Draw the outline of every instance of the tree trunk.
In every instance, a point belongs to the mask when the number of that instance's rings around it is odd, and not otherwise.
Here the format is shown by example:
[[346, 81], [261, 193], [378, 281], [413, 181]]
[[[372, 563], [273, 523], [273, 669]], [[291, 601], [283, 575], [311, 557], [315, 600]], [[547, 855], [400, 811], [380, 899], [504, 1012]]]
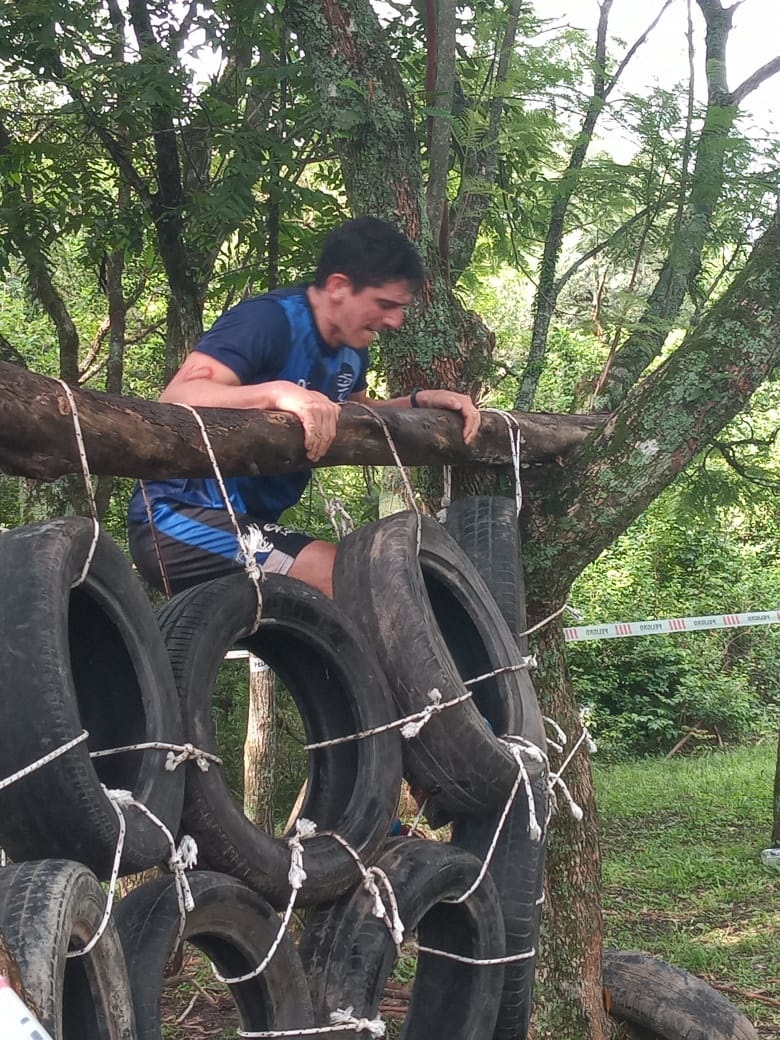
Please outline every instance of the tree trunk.
[[274, 673], [266, 663], [254, 655], [249, 656], [249, 705], [246, 740], [244, 746], [244, 790], [243, 807], [244, 815], [272, 835], [274, 831], [274, 808], [273, 804], [275, 780], [274, 732], [275, 728], [275, 692]]
[[[548, 838], [545, 892], [538, 971], [539, 988], [535, 999], [534, 1040], [606, 1040], [614, 1029], [603, 1008], [601, 973], [602, 918], [601, 913], [601, 860], [598, 839], [598, 827], [589, 756], [566, 666], [560, 618], [542, 630], [534, 646], [540, 666], [534, 671], [534, 685], [544, 714], [555, 719], [569, 738], [561, 754], [551, 751], [551, 770], [559, 770], [571, 753], [571, 759], [563, 771], [563, 778], [574, 802], [584, 813], [582, 821], [575, 818], [562, 791], [556, 787], [556, 809], [551, 821]], [[536, 623], [551, 615], [561, 604], [547, 599], [528, 602], [529, 623]]]

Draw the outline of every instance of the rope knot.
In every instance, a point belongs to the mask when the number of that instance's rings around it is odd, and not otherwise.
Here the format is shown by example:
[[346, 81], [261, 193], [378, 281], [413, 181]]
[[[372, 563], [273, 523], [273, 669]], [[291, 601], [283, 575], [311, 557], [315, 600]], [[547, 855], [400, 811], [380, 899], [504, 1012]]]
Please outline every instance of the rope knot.
[[369, 868], [363, 876], [363, 885], [372, 897], [374, 901], [373, 915], [380, 919], [384, 919], [386, 915], [386, 908], [381, 896], [377, 882], [373, 874], [373, 868]]
[[357, 1018], [353, 1016], [354, 1008], [350, 1006], [345, 1009], [337, 1009], [330, 1014], [330, 1024], [337, 1026], [350, 1026], [358, 1032], [367, 1031], [372, 1037], [380, 1038], [385, 1036], [385, 1023], [378, 1017], [374, 1019]]
[[174, 875], [178, 895], [185, 912], [191, 912], [195, 907], [195, 901], [185, 871], [195, 866], [197, 862], [197, 844], [191, 836], [184, 835], [178, 847], [174, 847], [168, 861], [168, 865]]
[[429, 691], [428, 696], [432, 703], [423, 708], [420, 712], [401, 727], [400, 732], [403, 738], [407, 739], [411, 739], [417, 736], [433, 715], [442, 710], [442, 696], [440, 690], [435, 687]]
[[291, 854], [291, 863], [288, 873], [288, 879], [293, 890], [298, 891], [308, 876], [303, 867], [303, 855], [304, 851], [302, 842], [304, 838], [311, 837], [316, 833], [316, 824], [312, 821], [302, 817], [296, 821], [295, 834], [288, 839], [288, 844]]
[[188, 742], [182, 745], [180, 751], [176, 754], [172, 749], [167, 753], [165, 764], [165, 770], [173, 772], [180, 765], [189, 760], [193, 760], [201, 771], [205, 772], [209, 770], [211, 760], [219, 765], [220, 761], [218, 757], [207, 753]]

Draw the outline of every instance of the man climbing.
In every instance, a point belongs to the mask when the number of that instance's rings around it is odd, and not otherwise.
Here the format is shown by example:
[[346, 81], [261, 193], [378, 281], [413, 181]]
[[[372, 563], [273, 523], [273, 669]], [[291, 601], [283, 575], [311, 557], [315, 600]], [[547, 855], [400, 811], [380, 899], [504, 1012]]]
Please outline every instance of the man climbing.
[[[161, 401], [194, 406], [288, 411], [302, 422], [306, 455], [313, 463], [326, 454], [336, 434], [341, 403], [350, 400], [381, 407], [437, 407], [462, 413], [464, 442], [471, 443], [479, 429], [480, 413], [468, 396], [446, 390], [418, 390], [407, 396], [382, 401], [365, 396], [369, 347], [377, 331], [401, 328], [406, 310], [423, 279], [423, 267], [415, 246], [391, 225], [370, 216], [346, 221], [327, 236], [312, 284], [279, 290], [242, 302], [224, 313], [201, 339], [161, 395]], [[129, 507], [128, 528], [130, 551], [141, 574], [155, 587], [173, 592], [241, 568], [236, 530], [215, 478], [152, 481], [136, 488]], [[335, 545], [279, 525], [281, 513], [300, 499], [312, 472], [307, 470], [288, 475], [226, 478], [225, 485], [241, 532], [256, 529], [261, 543], [255, 557], [266, 571], [290, 574], [331, 595]]]

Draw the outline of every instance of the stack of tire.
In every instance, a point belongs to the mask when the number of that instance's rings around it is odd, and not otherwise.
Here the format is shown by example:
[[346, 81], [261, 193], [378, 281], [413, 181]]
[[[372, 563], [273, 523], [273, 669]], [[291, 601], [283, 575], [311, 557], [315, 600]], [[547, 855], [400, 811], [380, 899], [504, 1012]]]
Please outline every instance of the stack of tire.
[[[61, 518], [0, 534], [0, 844], [12, 862], [0, 870], [0, 929], [43, 1024], [55, 1040], [161, 1040], [160, 1001], [165, 967], [182, 939], [200, 948], [228, 980], [250, 975], [279, 938], [280, 912], [291, 904], [290, 844], [249, 823], [230, 792], [219, 764], [204, 769], [193, 759], [171, 770], [167, 747], [187, 744], [217, 754], [211, 707], [216, 675], [227, 650], [239, 644], [269, 663], [296, 701], [310, 745], [307, 790], [300, 816], [317, 825], [302, 841], [304, 877], [294, 906], [311, 908], [300, 940], [284, 934], [263, 973], [230, 985], [239, 1027], [246, 1032], [294, 1031], [329, 1026], [331, 1012], [351, 1007], [354, 1018], [373, 1019], [396, 958], [396, 941], [364, 881], [366, 870], [390, 883], [383, 896], [420, 948], [404, 1038], [522, 1038], [527, 1033], [541, 901], [544, 840], [531, 839], [530, 816], [547, 821], [547, 790], [544, 763], [528, 755], [532, 800], [523, 789], [509, 805], [519, 768], [502, 737], [517, 736], [544, 750], [543, 723], [517, 638], [519, 585], [514, 504], [497, 498], [457, 502], [445, 528], [409, 512], [366, 526], [341, 542], [335, 573], [335, 602], [293, 579], [270, 575], [262, 583], [262, 616], [258, 626], [256, 589], [240, 572], [176, 595], [156, 616], [122, 551], [102, 532], [87, 570], [94, 528], [83, 518]], [[174, 835], [190, 834], [199, 846], [199, 868], [187, 874], [195, 905], [182, 924], [174, 875], [145, 882], [115, 904], [99, 941], [80, 956], [106, 915], [106, 887], [120, 846], [120, 876], [168, 862], [171, 847], [162, 829], [132, 802], [117, 808], [116, 792], [128, 792]], [[396, 813], [402, 775], [426, 794], [429, 820], [452, 823], [451, 842], [387, 837]], [[459, 704], [434, 713], [416, 734], [402, 740], [397, 720], [454, 698]], [[95, 751], [142, 746], [97, 758]], [[46, 755], [51, 759], [30, 773], [23, 770]], [[489, 850], [489, 872], [476, 885]], [[361, 740], [338, 739], [377, 729]]]

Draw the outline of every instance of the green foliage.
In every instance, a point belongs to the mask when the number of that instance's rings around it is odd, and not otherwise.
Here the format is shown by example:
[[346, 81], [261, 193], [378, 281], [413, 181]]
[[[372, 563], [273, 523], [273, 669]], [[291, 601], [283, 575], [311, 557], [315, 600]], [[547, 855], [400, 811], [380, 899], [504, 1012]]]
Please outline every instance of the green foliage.
[[[705, 732], [713, 740], [734, 740], [771, 729], [780, 717], [780, 629], [771, 626], [619, 639], [567, 644], [567, 658], [579, 702], [588, 705], [599, 746], [608, 758], [626, 758], [670, 749], [690, 729]], [[688, 510], [690, 477], [679, 482], [652, 505], [640, 520], [584, 573], [573, 589], [572, 602], [590, 623], [739, 612], [777, 608], [780, 583], [780, 554], [766, 527], [739, 507], [728, 507], [707, 515]]]
[[[774, 965], [780, 940], [780, 921], [777, 914], [780, 879], [762, 869], [757, 852], [770, 843], [772, 778], [778, 742], [774, 738], [727, 753], [713, 752], [686, 759], [657, 760], [607, 767], [594, 763], [594, 779], [599, 809], [603, 872], [605, 945], [611, 948], [638, 949], [706, 978], [708, 982], [736, 985], [734, 999], [762, 1035], [771, 1036], [780, 1028], [780, 1010], [770, 1003], [780, 997]], [[770, 997], [770, 1002], [750, 999], [758, 991]]]

